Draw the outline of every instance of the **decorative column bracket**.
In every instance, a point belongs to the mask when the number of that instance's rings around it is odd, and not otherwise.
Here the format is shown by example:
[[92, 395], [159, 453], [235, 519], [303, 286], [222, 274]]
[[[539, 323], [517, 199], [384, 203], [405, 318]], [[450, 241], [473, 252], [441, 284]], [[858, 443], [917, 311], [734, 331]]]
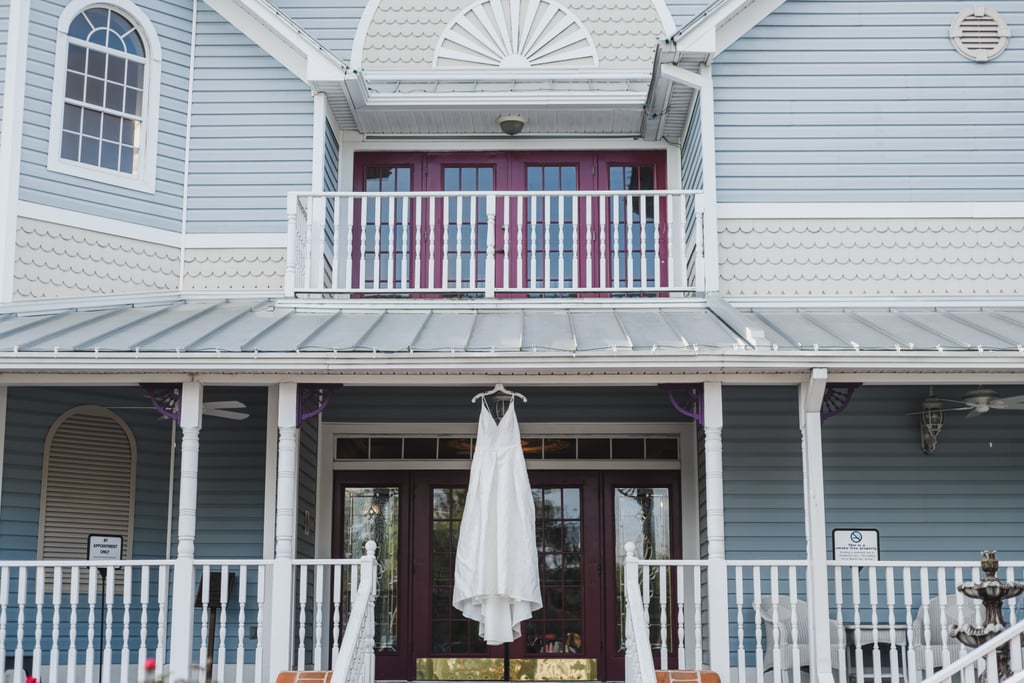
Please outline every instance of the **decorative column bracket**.
[[157, 412], [164, 417], [172, 420], [180, 426], [181, 412], [181, 400], [182, 388], [180, 384], [142, 384], [141, 386]]
[[[703, 384], [663, 384], [659, 385], [668, 395], [669, 401], [676, 411], [696, 421], [700, 426], [704, 427], [704, 391]], [[677, 392], [682, 393], [682, 397], [677, 397]]]
[[822, 423], [828, 419], [843, 412], [851, 402], [855, 390], [863, 385], [860, 383], [828, 383], [823, 397], [821, 406], [820, 417]]
[[335, 391], [343, 385], [301, 385], [297, 396], [296, 417], [296, 426], [301, 426], [303, 422], [322, 413], [328, 406], [331, 398]]

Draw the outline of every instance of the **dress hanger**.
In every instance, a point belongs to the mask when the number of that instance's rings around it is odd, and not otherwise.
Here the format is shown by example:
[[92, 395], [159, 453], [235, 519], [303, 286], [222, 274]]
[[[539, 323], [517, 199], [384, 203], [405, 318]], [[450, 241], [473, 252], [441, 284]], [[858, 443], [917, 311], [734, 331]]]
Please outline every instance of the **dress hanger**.
[[502, 393], [521, 399], [525, 404], [527, 401], [526, 397], [522, 394], [505, 388], [502, 384], [498, 383], [490, 390], [477, 394], [472, 398], [471, 402], [475, 402], [489, 395], [497, 393]]

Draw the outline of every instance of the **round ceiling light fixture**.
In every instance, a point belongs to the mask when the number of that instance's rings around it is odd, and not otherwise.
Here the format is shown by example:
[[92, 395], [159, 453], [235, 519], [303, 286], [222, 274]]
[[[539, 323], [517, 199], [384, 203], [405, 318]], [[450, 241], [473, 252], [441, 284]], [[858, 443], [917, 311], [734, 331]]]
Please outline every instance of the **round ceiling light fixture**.
[[497, 117], [497, 122], [502, 132], [508, 135], [512, 136], [516, 135], [522, 131], [527, 121], [526, 117], [516, 114], [508, 114]]

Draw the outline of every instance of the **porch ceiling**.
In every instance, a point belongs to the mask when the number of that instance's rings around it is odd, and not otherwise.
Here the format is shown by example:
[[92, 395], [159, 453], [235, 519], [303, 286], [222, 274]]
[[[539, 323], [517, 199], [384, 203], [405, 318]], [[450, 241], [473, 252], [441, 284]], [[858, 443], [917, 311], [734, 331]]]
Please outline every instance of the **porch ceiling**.
[[0, 308], [0, 372], [95, 371], [324, 372], [450, 374], [502, 371], [542, 375], [790, 372], [817, 366], [859, 372], [1024, 372], [1024, 309], [1023, 305], [790, 308], [763, 306], [734, 306], [714, 296], [700, 299], [436, 301], [416, 300], [303, 300], [168, 298], [57, 308], [52, 304], [13, 304]]

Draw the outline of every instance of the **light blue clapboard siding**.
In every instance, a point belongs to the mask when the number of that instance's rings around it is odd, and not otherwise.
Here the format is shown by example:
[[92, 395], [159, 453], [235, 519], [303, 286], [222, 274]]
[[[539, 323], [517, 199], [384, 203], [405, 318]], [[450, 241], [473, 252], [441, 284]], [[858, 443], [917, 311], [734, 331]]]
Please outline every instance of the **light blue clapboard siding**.
[[[928, 387], [864, 387], [858, 390], [846, 411], [826, 422], [823, 434], [825, 457], [827, 521], [829, 528], [878, 528], [882, 559], [932, 560], [947, 559], [976, 560], [983, 549], [998, 549], [1002, 560], [1024, 560], [1024, 521], [1020, 514], [1020, 500], [1024, 485], [1024, 465], [1020, 445], [1024, 435], [1024, 420], [1020, 411], [995, 411], [967, 420], [964, 412], [948, 412], [935, 454], [926, 457], [919, 448], [918, 416], [906, 414], [919, 411]], [[936, 387], [936, 396], [959, 399], [969, 387]], [[1002, 396], [1023, 394], [1024, 387], [997, 387]]]
[[197, 43], [197, 60], [191, 134], [188, 221], [189, 233], [244, 232], [283, 233], [287, 228], [286, 199], [289, 190], [311, 190], [313, 106], [309, 88], [212, 10], [200, 4]]
[[341, 0], [336, 2], [331, 0], [312, 1], [308, 0], [276, 0], [275, 5], [284, 14], [340, 59], [347, 63], [351, 61], [352, 44], [367, 2], [363, 0]]
[[706, 8], [710, 4], [710, 0], [695, 2], [691, 0], [667, 0], [665, 4], [675, 21], [677, 29], [684, 26]]
[[[300, 431], [298, 476], [297, 483], [296, 556], [302, 558], [311, 558], [315, 556], [315, 543], [317, 500], [316, 490], [317, 486], [318, 436], [318, 417], [308, 418], [302, 425]], [[307, 533], [304, 519], [307, 510], [312, 520]]]
[[[700, 98], [699, 94], [694, 104], [693, 112], [683, 141], [681, 158], [682, 174], [682, 188], [687, 189], [703, 189], [703, 168], [701, 122]], [[697, 227], [697, 214], [694, 202], [688, 201], [686, 205], [685, 226], [685, 240], [687, 245], [696, 245], [696, 236], [694, 232]], [[693, 249], [692, 253], [688, 248], [686, 270], [688, 274], [687, 285], [699, 288], [695, 278], [696, 269], [694, 261], [699, 255], [698, 249]]]
[[[1019, 153], [1024, 139], [1024, 119], [1018, 104], [1024, 97], [1024, 53], [1014, 41], [998, 59], [977, 64], [958, 55], [947, 36], [951, 21], [968, 5], [959, 0], [868, 0], [854, 3], [843, 0], [789, 0], [714, 61], [718, 194], [722, 202], [937, 201], [1018, 201], [1024, 192], [1024, 160]], [[1024, 5], [1014, 0], [992, 0], [985, 5], [1000, 12], [1016, 37], [1024, 31]]]
[[5, 81], [5, 76], [9, 36], [8, 38], [10, 9], [10, 0], [0, 0], [0, 120], [2, 120], [4, 109], [4, 98], [3, 94]]
[[751, 559], [803, 557], [805, 550], [802, 487], [802, 464], [797, 407], [797, 391], [795, 387], [748, 387], [724, 386], [723, 391], [723, 461], [726, 550], [729, 559]]
[[249, 416], [244, 422], [209, 416], [204, 418], [200, 439], [200, 456], [197, 519], [196, 557], [239, 559], [262, 557], [266, 448], [267, 390], [260, 387], [209, 387], [204, 390], [204, 401], [237, 400], [244, 402]]
[[[47, 388], [9, 388], [0, 519], [0, 559], [36, 559], [44, 440], [55, 419], [76, 405], [139, 406], [142, 410], [119, 408], [114, 411], [128, 423], [137, 445], [133, 558], [138, 559], [165, 558], [170, 467], [171, 423], [155, 413], [139, 387], [90, 389], [73, 387]], [[237, 399], [245, 402], [252, 417], [241, 423], [207, 416], [200, 438], [200, 467], [196, 553], [198, 557], [248, 558], [261, 557], [264, 483], [266, 391], [261, 389], [207, 388], [205, 400]], [[175, 462], [175, 483], [179, 477], [181, 439], [178, 435]], [[173, 515], [176, 523], [178, 486], [176, 482]], [[171, 556], [176, 555], [176, 537], [172, 537]]]
[[[124, 189], [119, 186], [48, 171], [47, 164], [52, 96], [54, 89], [54, 57], [57, 22], [65, 3], [52, 0], [40, 0], [32, 3], [28, 56], [23, 145], [21, 198], [31, 202], [166, 230], [180, 231], [184, 161], [185, 120], [191, 23], [191, 2], [184, 0], [163, 1], [141, 0], [137, 3], [156, 27], [162, 52], [161, 91], [156, 186], [155, 193]], [[57, 85], [62, 88], [63, 66], [57, 64]]]

